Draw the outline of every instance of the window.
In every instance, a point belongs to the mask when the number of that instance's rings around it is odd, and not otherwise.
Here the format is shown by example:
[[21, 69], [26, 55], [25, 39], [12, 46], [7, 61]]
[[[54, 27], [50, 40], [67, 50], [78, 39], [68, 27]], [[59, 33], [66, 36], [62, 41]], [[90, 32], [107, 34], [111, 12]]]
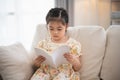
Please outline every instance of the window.
[[120, 0], [111, 0], [111, 25], [120, 25]]
[[17, 42], [17, 41], [20, 42], [28, 49], [32, 46], [31, 45], [33, 38], [36, 27], [39, 24], [43, 24], [47, 23], [45, 21], [45, 17], [48, 11], [55, 6], [54, 4], [54, 0], [0, 0], [0, 45], [4, 45], [4, 44], [6, 45]]

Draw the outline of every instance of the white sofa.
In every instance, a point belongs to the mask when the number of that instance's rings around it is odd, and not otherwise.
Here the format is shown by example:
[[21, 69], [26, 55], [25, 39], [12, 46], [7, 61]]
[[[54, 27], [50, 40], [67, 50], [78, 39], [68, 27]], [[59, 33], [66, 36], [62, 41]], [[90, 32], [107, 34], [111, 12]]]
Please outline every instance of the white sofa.
[[[82, 45], [82, 51], [83, 55], [82, 60], [82, 67], [80, 71], [80, 74], [81, 80], [120, 80], [120, 65], [119, 61], [120, 53], [120, 25], [112, 26], [110, 26], [106, 31], [100, 26], [81, 26], [69, 27], [68, 31], [68, 35], [69, 35], [79, 41]], [[22, 44], [18, 43], [8, 46], [1, 46], [0, 49], [0, 74], [2, 75], [3, 79], [4, 80], [28, 80], [31, 76], [33, 72], [32, 63], [35, 57], [34, 48], [32, 47], [35, 47], [39, 41], [47, 37], [48, 37], [47, 30], [45, 25], [38, 25], [36, 31], [34, 39], [32, 45], [31, 53], [26, 52]]]

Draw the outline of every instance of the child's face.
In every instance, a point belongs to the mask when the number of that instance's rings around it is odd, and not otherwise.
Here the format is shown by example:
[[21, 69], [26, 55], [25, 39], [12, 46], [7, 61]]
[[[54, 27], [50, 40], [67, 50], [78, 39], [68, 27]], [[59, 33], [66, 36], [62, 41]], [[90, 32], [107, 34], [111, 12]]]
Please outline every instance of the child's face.
[[52, 40], [57, 41], [58, 41], [62, 40], [65, 36], [67, 28], [67, 24], [62, 24], [62, 22], [58, 21], [50, 21], [48, 24], [48, 30], [52, 39]]

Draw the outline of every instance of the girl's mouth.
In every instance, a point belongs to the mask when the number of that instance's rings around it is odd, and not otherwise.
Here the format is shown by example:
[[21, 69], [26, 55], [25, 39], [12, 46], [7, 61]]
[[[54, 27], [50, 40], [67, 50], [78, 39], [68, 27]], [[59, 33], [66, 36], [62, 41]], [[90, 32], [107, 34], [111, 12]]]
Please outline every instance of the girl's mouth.
[[55, 37], [59, 37], [57, 36], [52, 36]]

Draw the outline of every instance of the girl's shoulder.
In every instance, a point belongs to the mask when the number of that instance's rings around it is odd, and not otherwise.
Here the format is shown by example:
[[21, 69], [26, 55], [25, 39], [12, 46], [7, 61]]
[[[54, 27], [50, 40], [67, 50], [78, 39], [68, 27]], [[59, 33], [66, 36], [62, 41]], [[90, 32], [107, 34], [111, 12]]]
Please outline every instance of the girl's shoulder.
[[50, 41], [50, 39], [46, 38], [44, 39], [39, 41], [39, 43], [46, 44], [44, 43], [49, 43]]
[[66, 42], [69, 44], [80, 44], [80, 42], [75, 39], [70, 37], [68, 41]]
[[44, 40], [40, 40], [38, 43], [38, 47], [42, 47], [47, 45], [49, 42], [49, 40], [47, 39], [42, 39]]
[[73, 54], [80, 55], [78, 56], [82, 55], [81, 50], [81, 43], [73, 38], [70, 38], [68, 42], [68, 44], [71, 48], [71, 53]]

